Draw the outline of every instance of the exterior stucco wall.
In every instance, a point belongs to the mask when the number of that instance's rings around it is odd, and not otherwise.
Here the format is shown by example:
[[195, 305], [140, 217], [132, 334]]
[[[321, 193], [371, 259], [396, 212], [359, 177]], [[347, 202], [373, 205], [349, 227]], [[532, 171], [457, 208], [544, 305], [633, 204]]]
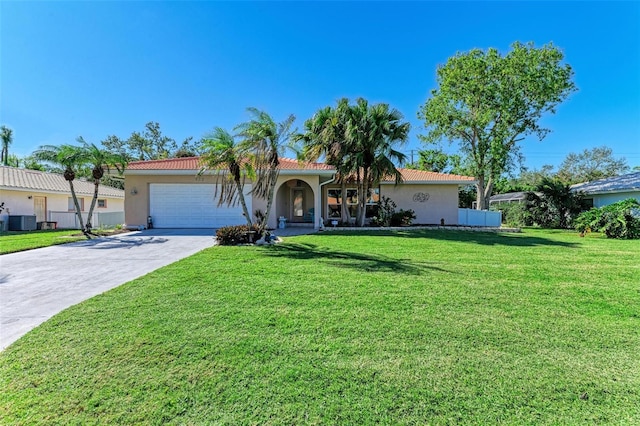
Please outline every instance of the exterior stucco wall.
[[[72, 194], [36, 192], [38, 191], [6, 190], [2, 189], [0, 197], [0, 202], [5, 202], [3, 214], [20, 215], [34, 215], [34, 202], [33, 197], [46, 197], [46, 213], [53, 211], [56, 212], [68, 212], [68, 199]], [[98, 208], [97, 203], [94, 210], [96, 213], [101, 212], [122, 212], [124, 209], [124, 200], [120, 198], [107, 197], [99, 196], [98, 199], [107, 199], [107, 208]], [[92, 196], [84, 195], [78, 195], [78, 199], [84, 199], [84, 211], [88, 212], [91, 202]]]
[[[416, 218], [413, 223], [416, 224], [440, 224], [443, 218], [446, 225], [454, 225], [458, 224], [458, 185], [452, 184], [405, 184], [400, 185], [384, 184], [380, 186], [380, 195], [388, 197], [397, 204], [397, 210], [402, 209], [406, 210], [411, 209], [415, 212]], [[428, 194], [428, 199], [425, 201], [420, 201], [426, 198], [424, 194]]]
[[[146, 225], [149, 212], [149, 185], [153, 183], [212, 184], [216, 184], [217, 179], [216, 175], [206, 174], [198, 177], [195, 173], [180, 175], [175, 174], [143, 175], [125, 175], [125, 201], [124, 205], [125, 215], [125, 223], [129, 226]], [[319, 184], [319, 176], [294, 175], [288, 174], [279, 176], [275, 190], [276, 197], [272, 207], [268, 222], [268, 227], [277, 228], [278, 211], [282, 208], [286, 208], [289, 198], [288, 192], [282, 187], [286, 182], [292, 180], [302, 180], [312, 188], [317, 188]], [[252, 215], [258, 210], [265, 211], [267, 206], [266, 199], [252, 197]], [[316, 211], [320, 210], [320, 197], [315, 196], [311, 199], [316, 205]]]
[[640, 202], [640, 191], [630, 191], [628, 192], [623, 192], [607, 194], [602, 194], [586, 195], [585, 198], [593, 198], [594, 203], [594, 207], [601, 207], [609, 205], [630, 198], [634, 198]]

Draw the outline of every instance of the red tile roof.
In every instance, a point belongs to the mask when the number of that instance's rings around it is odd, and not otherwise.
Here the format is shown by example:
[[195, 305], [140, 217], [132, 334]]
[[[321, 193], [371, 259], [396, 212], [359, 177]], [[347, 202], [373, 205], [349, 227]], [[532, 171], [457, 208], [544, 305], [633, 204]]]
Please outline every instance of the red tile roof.
[[[200, 157], [188, 157], [186, 158], [177, 158], [160, 160], [142, 161], [132, 162], [128, 164], [125, 172], [135, 170], [156, 170], [160, 171], [181, 170], [189, 170], [198, 171], [202, 166]], [[473, 177], [408, 169], [400, 169], [405, 182], [467, 182], [472, 183], [476, 180]], [[335, 168], [324, 163], [312, 162], [298, 162], [297, 160], [286, 158], [280, 158], [280, 170], [305, 170], [331, 171]], [[388, 179], [383, 182], [392, 182], [392, 179]]]
[[[431, 182], [435, 181], [440, 182], [457, 182], [459, 181], [473, 183], [476, 179], [473, 177], [450, 174], [440, 173], [428, 171], [409, 169], [399, 168], [405, 182]], [[393, 182], [393, 179], [385, 179], [384, 182]]]
[[[138, 170], [192, 170], [196, 171], [201, 169], [202, 165], [200, 157], [187, 157], [185, 158], [177, 158], [157, 160], [130, 162], [125, 171]], [[323, 163], [307, 162], [298, 162], [297, 160], [286, 158], [280, 158], [280, 166], [281, 170], [332, 170], [335, 168]]]

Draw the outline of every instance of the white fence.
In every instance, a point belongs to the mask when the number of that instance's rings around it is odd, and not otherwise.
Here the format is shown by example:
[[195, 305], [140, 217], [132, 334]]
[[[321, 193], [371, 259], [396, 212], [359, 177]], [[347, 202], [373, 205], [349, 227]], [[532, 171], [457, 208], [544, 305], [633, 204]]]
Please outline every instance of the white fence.
[[502, 216], [502, 212], [498, 211], [477, 210], [469, 209], [458, 209], [458, 225], [474, 226], [501, 227]]
[[[124, 212], [94, 212], [91, 223], [93, 228], [111, 228], [124, 223]], [[79, 229], [80, 227], [75, 212], [61, 211], [48, 211], [48, 221], [57, 222], [57, 228], [62, 229]], [[82, 217], [85, 224], [87, 223], [88, 213], [83, 213]]]

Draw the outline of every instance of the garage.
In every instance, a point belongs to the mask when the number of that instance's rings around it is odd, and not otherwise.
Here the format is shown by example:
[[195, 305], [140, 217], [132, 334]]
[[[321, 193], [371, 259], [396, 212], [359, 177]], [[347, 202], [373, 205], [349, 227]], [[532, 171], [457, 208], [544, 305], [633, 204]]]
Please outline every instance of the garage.
[[[245, 224], [246, 220], [243, 215], [241, 204], [234, 206], [217, 206], [216, 185], [212, 184], [149, 184], [149, 191], [150, 214], [155, 228], [218, 228], [224, 226]], [[249, 212], [251, 212], [251, 196], [246, 194], [245, 199]], [[245, 185], [245, 194], [251, 191], [251, 185]]]

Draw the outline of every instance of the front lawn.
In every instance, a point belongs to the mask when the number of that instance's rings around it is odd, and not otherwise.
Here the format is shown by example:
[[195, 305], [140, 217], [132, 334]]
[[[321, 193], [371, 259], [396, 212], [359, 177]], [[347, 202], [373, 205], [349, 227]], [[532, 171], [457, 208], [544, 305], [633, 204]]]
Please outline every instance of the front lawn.
[[10, 253], [39, 248], [76, 241], [84, 239], [84, 237], [73, 237], [81, 231], [75, 230], [39, 230], [37, 231], [9, 231], [0, 233], [0, 255]]
[[618, 241], [572, 233], [531, 231], [520, 234], [426, 231], [375, 232], [364, 234], [334, 232], [296, 237], [274, 247], [213, 247], [67, 310], [32, 331], [0, 354], [0, 418], [6, 424], [376, 424], [640, 424], [640, 241]]

